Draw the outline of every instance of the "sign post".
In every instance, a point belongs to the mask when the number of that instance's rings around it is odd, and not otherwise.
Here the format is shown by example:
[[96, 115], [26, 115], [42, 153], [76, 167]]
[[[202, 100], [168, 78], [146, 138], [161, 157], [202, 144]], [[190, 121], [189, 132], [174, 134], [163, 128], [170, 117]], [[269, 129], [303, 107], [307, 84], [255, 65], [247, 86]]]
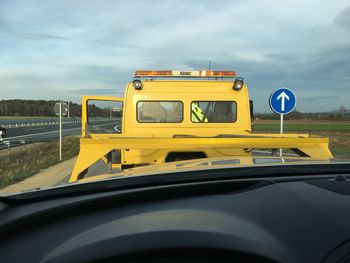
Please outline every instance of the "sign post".
[[56, 115], [59, 115], [59, 160], [62, 161], [62, 116], [63, 116], [67, 115], [68, 109], [67, 103], [59, 102], [55, 104], [54, 109]]
[[59, 106], [59, 159], [61, 162], [62, 158], [62, 103], [60, 103]]
[[[296, 97], [293, 91], [287, 88], [280, 88], [271, 93], [270, 97], [269, 102], [270, 107], [275, 113], [280, 114], [280, 133], [282, 136], [283, 132], [283, 127], [284, 115], [289, 113], [295, 108], [296, 104]], [[280, 149], [280, 155], [282, 158], [282, 149]]]

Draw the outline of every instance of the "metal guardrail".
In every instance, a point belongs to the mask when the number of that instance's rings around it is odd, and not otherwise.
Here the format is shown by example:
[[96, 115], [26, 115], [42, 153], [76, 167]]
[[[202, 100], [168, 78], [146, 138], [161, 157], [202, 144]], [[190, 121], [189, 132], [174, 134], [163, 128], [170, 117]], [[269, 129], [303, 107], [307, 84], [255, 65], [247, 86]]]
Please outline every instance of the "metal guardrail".
[[[10, 123], [3, 121], [0, 120], [0, 126], [6, 128], [11, 128], [30, 127], [44, 126], [51, 125], [59, 125], [59, 120], [51, 121], [53, 120], [47, 121], [42, 121], [20, 122]], [[62, 124], [80, 124], [81, 122], [81, 120], [66, 120], [62, 121]], [[91, 121], [97, 123], [106, 121], [106, 119], [101, 119], [96, 118]], [[119, 118], [113, 118], [116, 119], [121, 119]]]
[[[59, 121], [46, 121], [44, 122], [34, 122], [16, 123], [5, 123], [1, 125], [2, 127], [6, 128], [10, 128], [27, 127], [32, 127], [43, 126], [54, 125], [58, 125], [59, 123]], [[77, 124], [81, 123], [81, 121], [77, 121], [79, 120], [75, 121], [63, 121], [62, 124]]]

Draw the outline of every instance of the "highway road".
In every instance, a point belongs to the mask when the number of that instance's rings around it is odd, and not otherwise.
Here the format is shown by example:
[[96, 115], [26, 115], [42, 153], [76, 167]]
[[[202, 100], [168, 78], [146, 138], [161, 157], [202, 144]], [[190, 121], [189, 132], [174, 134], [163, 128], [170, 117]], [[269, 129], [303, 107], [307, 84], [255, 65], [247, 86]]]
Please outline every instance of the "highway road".
[[[29, 122], [36, 123], [35, 126], [22, 127], [23, 122], [18, 121], [17, 126], [19, 127], [13, 127], [13, 121], [11, 128], [6, 128], [7, 132], [6, 137], [2, 139], [2, 143], [0, 140], [0, 150], [25, 144], [35, 142], [47, 141], [54, 140], [59, 138], [59, 124], [57, 124], [57, 119], [53, 122], [42, 122], [46, 124], [44, 124], [33, 122], [30, 119]], [[103, 132], [115, 132], [114, 127], [120, 123], [120, 119], [98, 119], [93, 121], [91, 124], [95, 130]], [[63, 137], [81, 134], [81, 125], [80, 121], [70, 120], [71, 121], [65, 120], [66, 123], [62, 125], [62, 133]], [[24, 126], [27, 124], [24, 122]]]
[[[28, 127], [6, 128], [7, 132], [5, 140], [20, 140], [25, 139], [23, 140], [46, 139], [50, 139], [58, 137], [59, 127], [60, 125], [57, 124], [53, 125], [40, 126]], [[81, 128], [81, 123], [73, 123], [71, 124], [63, 124], [62, 129], [65, 135], [64, 136], [72, 135], [76, 135], [80, 134]]]

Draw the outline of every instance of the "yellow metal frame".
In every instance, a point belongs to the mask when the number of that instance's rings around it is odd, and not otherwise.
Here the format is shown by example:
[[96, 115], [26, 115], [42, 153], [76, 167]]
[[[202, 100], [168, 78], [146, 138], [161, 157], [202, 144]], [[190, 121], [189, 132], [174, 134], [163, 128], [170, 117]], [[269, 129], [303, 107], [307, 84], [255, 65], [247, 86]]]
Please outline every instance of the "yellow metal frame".
[[329, 138], [285, 138], [280, 137], [246, 138], [169, 138], [127, 137], [123, 135], [99, 135], [98, 138], [80, 138], [80, 152], [71, 177], [69, 182], [75, 182], [83, 178], [83, 172], [100, 159], [102, 159], [113, 150], [148, 149], [154, 149], [156, 144], [157, 149], [185, 150], [225, 149], [234, 149], [277, 148], [297, 149], [309, 157], [320, 160], [327, 160], [333, 157], [328, 147]]

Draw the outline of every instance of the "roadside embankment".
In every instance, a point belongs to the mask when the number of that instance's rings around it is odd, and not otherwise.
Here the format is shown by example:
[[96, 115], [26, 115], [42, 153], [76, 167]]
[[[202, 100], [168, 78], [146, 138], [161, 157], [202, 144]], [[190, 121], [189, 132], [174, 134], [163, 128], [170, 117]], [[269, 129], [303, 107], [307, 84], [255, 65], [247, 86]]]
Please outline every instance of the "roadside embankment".
[[46, 188], [54, 186], [61, 184], [65, 184], [68, 183], [69, 176], [70, 176], [74, 166], [77, 156], [69, 160], [61, 162], [48, 168], [43, 170], [37, 174], [16, 183], [0, 189], [0, 195], [4, 195], [16, 193], [24, 191], [29, 191], [35, 189], [42, 188]]
[[[8, 151], [4, 150], [0, 151], [0, 188], [16, 183], [41, 172], [42, 170], [59, 163], [59, 144], [56, 140], [51, 142], [37, 143], [16, 148]], [[64, 161], [71, 159], [79, 153], [79, 139], [76, 137], [63, 138], [62, 156]]]

